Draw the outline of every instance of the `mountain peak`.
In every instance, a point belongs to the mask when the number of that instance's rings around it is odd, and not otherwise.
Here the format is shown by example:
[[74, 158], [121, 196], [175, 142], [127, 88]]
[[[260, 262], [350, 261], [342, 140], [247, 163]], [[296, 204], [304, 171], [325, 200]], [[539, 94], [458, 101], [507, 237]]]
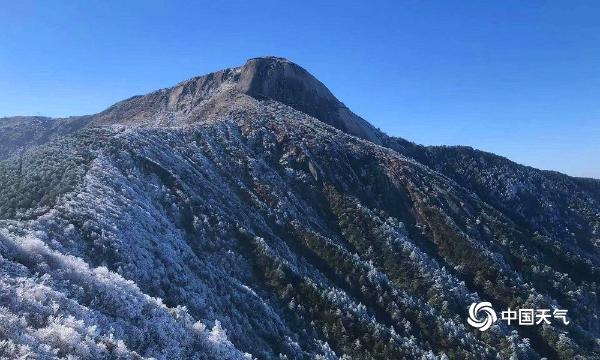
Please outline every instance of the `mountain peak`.
[[269, 56], [261, 56], [248, 59], [247, 62], [284, 62], [291, 63], [291, 61], [286, 58], [282, 57], [267, 55]]
[[195, 113], [194, 122], [214, 114], [215, 109], [222, 110], [232, 106], [232, 97], [225, 94], [236, 93], [246, 95], [258, 100], [275, 100], [316, 118], [349, 134], [380, 144], [384, 135], [365, 120], [353, 113], [329, 91], [327, 87], [304, 68], [285, 58], [272, 56], [250, 58], [243, 66], [231, 69], [226, 69], [187, 80], [171, 88], [159, 90], [143, 96], [137, 96], [118, 103], [101, 113], [95, 116], [97, 124], [107, 124], [116, 123], [143, 126], [172, 126], [189, 122], [189, 113]]
[[244, 66], [240, 67], [241, 73], [238, 90], [257, 98], [268, 98], [284, 102], [289, 105], [297, 105], [301, 106], [304, 102], [312, 100], [321, 101], [339, 102], [326, 87], [306, 70], [300, 66], [284, 58], [272, 56], [268, 56], [249, 59]]
[[382, 134], [365, 120], [353, 113], [341, 102], [336, 98], [324, 84], [302, 67], [284, 58], [271, 56], [249, 59], [242, 68], [237, 88], [244, 93], [258, 99], [270, 99], [278, 101], [314, 117], [347, 133], [377, 143], [381, 143]]

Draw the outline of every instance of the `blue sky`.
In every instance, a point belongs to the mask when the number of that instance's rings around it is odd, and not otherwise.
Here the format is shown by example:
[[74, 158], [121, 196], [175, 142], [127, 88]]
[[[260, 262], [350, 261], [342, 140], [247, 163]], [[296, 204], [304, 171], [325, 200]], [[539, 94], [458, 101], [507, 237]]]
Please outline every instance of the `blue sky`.
[[96, 113], [118, 100], [174, 84], [195, 75], [243, 64], [247, 58], [264, 55], [284, 56], [308, 69], [331, 89], [346, 105], [384, 131], [423, 144], [464, 144], [499, 154], [524, 164], [578, 176], [600, 177], [600, 1], [373, 1], [360, 3], [317, 1], [212, 1], [188, 3], [172, 1], [0, 1], [0, 116], [25, 115], [63, 116]]

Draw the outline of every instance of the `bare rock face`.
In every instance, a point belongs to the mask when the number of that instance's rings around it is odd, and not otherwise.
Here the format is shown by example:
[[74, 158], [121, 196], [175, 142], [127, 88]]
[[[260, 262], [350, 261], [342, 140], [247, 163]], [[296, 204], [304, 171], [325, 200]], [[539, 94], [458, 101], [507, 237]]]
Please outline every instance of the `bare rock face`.
[[[423, 147], [379, 132], [336, 99], [324, 85], [299, 66], [279, 57], [250, 59], [245, 65], [190, 79], [175, 86], [121, 101], [99, 114], [66, 119], [18, 118], [0, 119], [0, 193], [0, 358], [71, 358], [314, 359], [600, 359], [600, 333], [600, 182], [527, 168], [495, 155], [461, 147]], [[483, 333], [470, 326], [466, 319], [471, 302], [491, 302], [497, 312], [507, 308], [566, 309], [570, 325], [558, 321], [542, 326], [520, 326], [499, 322]]]
[[314, 117], [349, 134], [380, 144], [381, 142], [382, 134], [366, 121], [353, 113], [330, 92], [322, 83], [301, 67], [283, 58], [267, 57], [249, 59], [241, 69], [240, 79], [237, 88], [242, 92], [259, 99], [263, 98], [276, 100]]

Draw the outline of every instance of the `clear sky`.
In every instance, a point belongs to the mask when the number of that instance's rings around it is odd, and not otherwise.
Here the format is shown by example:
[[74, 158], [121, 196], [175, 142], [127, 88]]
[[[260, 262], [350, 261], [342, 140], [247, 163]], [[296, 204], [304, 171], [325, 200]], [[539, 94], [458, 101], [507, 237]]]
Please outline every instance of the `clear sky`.
[[172, 85], [187, 78], [224, 68], [243, 64], [247, 58], [265, 55], [282, 56], [300, 64], [324, 82], [341, 101], [385, 132], [424, 144], [464, 144], [499, 154], [524, 164], [578, 176], [600, 177], [600, 1], [416, 1], [361, 2], [337, 1], [189, 1], [109, 1], [0, 1], [0, 116], [27, 115], [67, 116], [95, 113], [122, 99]]

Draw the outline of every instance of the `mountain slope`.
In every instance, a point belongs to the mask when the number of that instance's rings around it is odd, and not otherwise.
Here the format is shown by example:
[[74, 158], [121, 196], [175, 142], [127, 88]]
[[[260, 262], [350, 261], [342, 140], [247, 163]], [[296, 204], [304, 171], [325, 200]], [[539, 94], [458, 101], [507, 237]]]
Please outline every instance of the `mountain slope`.
[[0, 118], [0, 160], [4, 159], [17, 154], [31, 147], [41, 145], [61, 136], [67, 135], [76, 131], [86, 126], [88, 123], [87, 117], [76, 117], [61, 119], [53, 119], [45, 117], [13, 117], [11, 118]]
[[[2, 302], [0, 355], [34, 353], [45, 356], [242, 358], [246, 352], [257, 358], [339, 358], [497, 358], [597, 358], [600, 323], [598, 316], [598, 190], [596, 183], [520, 167], [493, 155], [455, 148], [426, 148], [384, 135], [342, 106], [324, 86], [298, 66], [278, 58], [251, 59], [245, 66], [192, 79], [171, 88], [121, 102], [101, 113], [85, 118], [84, 128], [0, 162], [0, 296]], [[571, 325], [554, 324], [541, 327], [509, 327], [501, 323], [482, 333], [466, 324], [467, 307], [476, 301], [489, 301], [501, 308], [568, 308]]]

